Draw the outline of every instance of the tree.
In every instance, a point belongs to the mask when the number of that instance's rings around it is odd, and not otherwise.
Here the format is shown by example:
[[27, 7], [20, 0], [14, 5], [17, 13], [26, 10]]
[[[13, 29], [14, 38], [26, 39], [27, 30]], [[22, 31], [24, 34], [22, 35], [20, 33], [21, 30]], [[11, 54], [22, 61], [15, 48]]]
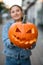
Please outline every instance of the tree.
[[9, 10], [7, 9], [6, 8], [3, 2], [0, 2], [0, 24], [2, 24], [2, 13], [3, 9], [5, 11], [3, 13]]

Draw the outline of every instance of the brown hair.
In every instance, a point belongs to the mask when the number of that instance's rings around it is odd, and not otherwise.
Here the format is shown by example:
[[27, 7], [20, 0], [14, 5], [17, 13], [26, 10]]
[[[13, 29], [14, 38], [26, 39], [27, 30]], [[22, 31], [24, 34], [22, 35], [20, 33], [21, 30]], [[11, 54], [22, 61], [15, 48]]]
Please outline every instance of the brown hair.
[[20, 7], [22, 6], [17, 5], [13, 5], [9, 10], [13, 9], [12, 8], [12, 7], [16, 6], [20, 8], [21, 12], [22, 11], [24, 10]]
[[[20, 8], [21, 12], [23, 12], [23, 10], [21, 6], [17, 5], [13, 5], [9, 10], [11, 11], [12, 7], [16, 6]], [[23, 20], [23, 17], [20, 19]]]

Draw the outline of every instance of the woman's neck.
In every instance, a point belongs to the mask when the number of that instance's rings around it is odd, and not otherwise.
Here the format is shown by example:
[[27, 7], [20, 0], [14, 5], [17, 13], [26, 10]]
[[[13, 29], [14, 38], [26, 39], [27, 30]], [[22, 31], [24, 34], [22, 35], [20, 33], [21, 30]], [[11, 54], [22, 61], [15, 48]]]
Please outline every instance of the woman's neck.
[[16, 22], [22, 22], [22, 20], [16, 20]]

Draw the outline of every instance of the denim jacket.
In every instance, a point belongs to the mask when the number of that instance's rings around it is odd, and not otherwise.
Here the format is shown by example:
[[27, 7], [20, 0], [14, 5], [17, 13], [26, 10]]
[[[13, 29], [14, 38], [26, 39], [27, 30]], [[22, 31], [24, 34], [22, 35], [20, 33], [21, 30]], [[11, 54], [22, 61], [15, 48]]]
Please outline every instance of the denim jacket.
[[21, 58], [24, 57], [22, 58], [26, 58], [30, 56], [31, 54], [31, 50], [30, 49], [26, 50], [13, 45], [12, 45], [8, 36], [8, 31], [10, 27], [13, 23], [16, 23], [14, 21], [10, 21], [9, 23], [9, 21], [3, 26], [2, 33], [2, 39], [4, 47], [3, 52], [4, 50], [4, 54], [7, 56], [9, 56], [13, 57], [18, 58], [19, 54]]

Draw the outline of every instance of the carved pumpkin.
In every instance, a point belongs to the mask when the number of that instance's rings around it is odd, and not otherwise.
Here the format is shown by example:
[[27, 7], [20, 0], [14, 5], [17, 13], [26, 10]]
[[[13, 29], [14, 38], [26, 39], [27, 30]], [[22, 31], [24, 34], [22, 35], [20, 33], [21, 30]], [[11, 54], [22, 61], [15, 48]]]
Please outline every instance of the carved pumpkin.
[[[21, 48], [30, 48], [32, 45], [36, 43], [37, 39], [38, 35], [38, 31], [35, 25], [31, 23], [19, 23], [21, 22], [12, 24], [10, 28], [9, 29], [8, 33], [10, 41], [15, 45]], [[35, 43], [34, 43], [34, 42], [35, 42]]]

